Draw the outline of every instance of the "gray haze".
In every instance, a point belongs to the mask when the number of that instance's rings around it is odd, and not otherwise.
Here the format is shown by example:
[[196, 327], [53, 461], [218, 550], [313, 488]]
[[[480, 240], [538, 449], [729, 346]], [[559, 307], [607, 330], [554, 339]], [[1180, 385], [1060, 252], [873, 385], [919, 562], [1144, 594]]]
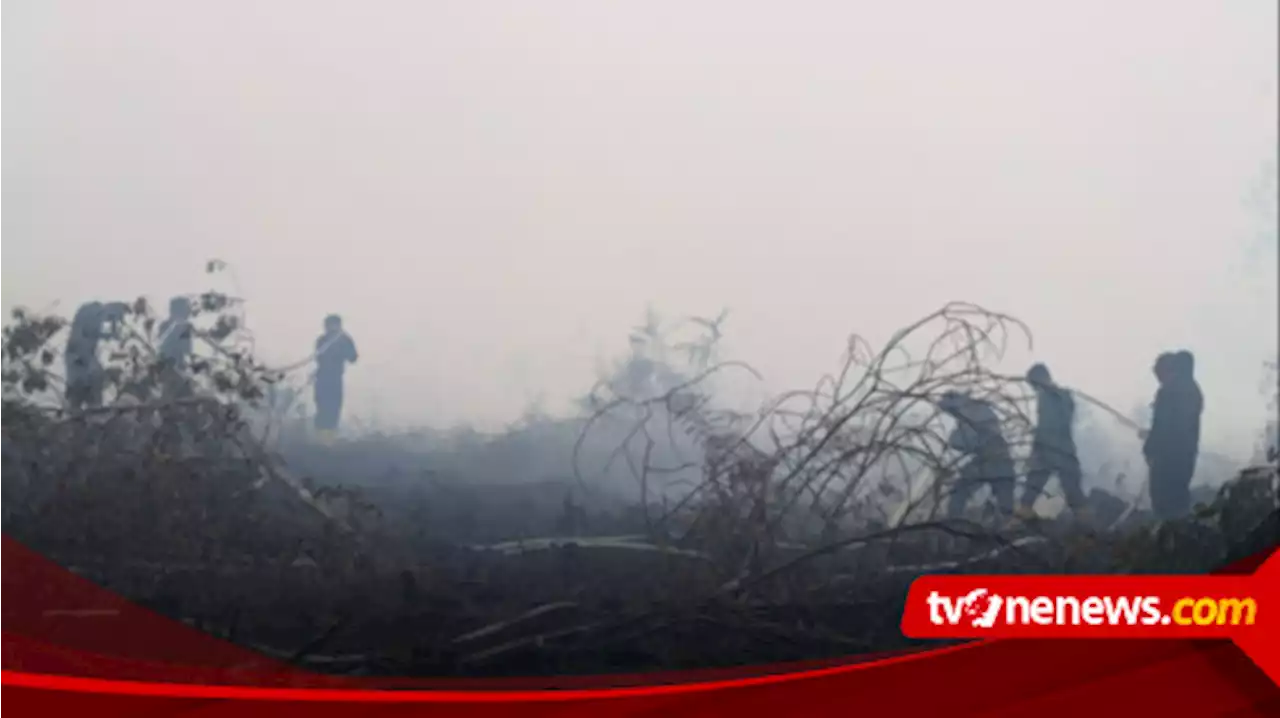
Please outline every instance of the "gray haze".
[[363, 355], [348, 376], [349, 411], [393, 423], [503, 422], [541, 395], [553, 409], [591, 385], [599, 358], [620, 355], [648, 302], [669, 315], [731, 310], [727, 349], [758, 366], [771, 389], [803, 387], [835, 368], [850, 330], [882, 342], [895, 328], [955, 298], [1017, 314], [1036, 330], [1036, 351], [1012, 356], [1010, 368], [1047, 360], [1059, 379], [1128, 410], [1152, 395], [1151, 361], [1164, 348], [1193, 348], [1206, 397], [1205, 445], [1232, 453], [1248, 452], [1262, 423], [1261, 362], [1277, 351], [1275, 212], [1248, 202], [1276, 172], [1277, 4], [1272, 0], [817, 2], [320, 1], [10, 0], [4, 16], [3, 213], [3, 304], [71, 309], [89, 298], [164, 297], [207, 287], [203, 261], [216, 256], [233, 264], [264, 359], [284, 364], [306, 354], [328, 312], [341, 312]]

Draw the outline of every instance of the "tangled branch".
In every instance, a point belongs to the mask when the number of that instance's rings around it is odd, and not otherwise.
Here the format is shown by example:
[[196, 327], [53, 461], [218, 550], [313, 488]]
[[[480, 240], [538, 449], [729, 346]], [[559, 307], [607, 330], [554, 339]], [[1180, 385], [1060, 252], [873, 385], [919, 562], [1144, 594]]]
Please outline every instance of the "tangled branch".
[[[694, 543], [749, 573], [768, 562], [765, 558], [787, 544], [832, 545], [876, 527], [898, 527], [917, 522], [934, 522], [943, 497], [952, 490], [958, 455], [948, 447], [946, 427], [936, 404], [945, 392], [960, 392], [989, 403], [996, 412], [1011, 444], [1025, 444], [1030, 438], [1029, 392], [1022, 382], [995, 373], [988, 367], [1003, 356], [1012, 338], [1031, 339], [1029, 329], [1015, 318], [971, 304], [951, 303], [899, 331], [877, 352], [862, 336], [851, 336], [839, 373], [823, 377], [812, 390], [783, 393], [753, 416], [717, 408], [706, 385], [719, 372], [738, 369], [759, 377], [748, 365], [725, 361], [710, 367], [652, 397], [616, 395], [596, 409], [578, 441], [579, 448], [599, 426], [609, 425], [623, 437], [609, 459], [626, 465], [639, 485], [648, 526], [655, 539]], [[699, 476], [689, 484], [657, 481], [660, 477], [693, 468]], [[719, 337], [718, 330], [703, 339], [712, 346]]]

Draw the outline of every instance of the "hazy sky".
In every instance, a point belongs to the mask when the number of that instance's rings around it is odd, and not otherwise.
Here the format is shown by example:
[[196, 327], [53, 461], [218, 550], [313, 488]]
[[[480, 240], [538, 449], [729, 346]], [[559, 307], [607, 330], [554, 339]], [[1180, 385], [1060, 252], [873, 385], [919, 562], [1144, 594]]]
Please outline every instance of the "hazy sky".
[[348, 381], [350, 410], [405, 422], [509, 420], [540, 392], [555, 401], [590, 386], [597, 357], [621, 354], [648, 301], [670, 315], [731, 309], [728, 349], [759, 366], [774, 389], [806, 386], [835, 366], [849, 331], [878, 339], [950, 299], [971, 300], [1019, 315], [1037, 331], [1036, 352], [1060, 379], [1127, 409], [1152, 393], [1151, 360], [1161, 349], [1195, 349], [1206, 399], [1206, 442], [1243, 451], [1260, 423], [1260, 362], [1277, 351], [1275, 225], [1245, 201], [1276, 164], [1277, 4], [1274, 0], [1149, 0], [857, 2], [329, 1], [9, 0], [3, 30], [4, 307], [136, 296], [203, 290], [203, 261], [216, 256], [234, 264], [264, 358], [281, 364], [305, 355], [328, 312], [341, 312], [363, 355]]

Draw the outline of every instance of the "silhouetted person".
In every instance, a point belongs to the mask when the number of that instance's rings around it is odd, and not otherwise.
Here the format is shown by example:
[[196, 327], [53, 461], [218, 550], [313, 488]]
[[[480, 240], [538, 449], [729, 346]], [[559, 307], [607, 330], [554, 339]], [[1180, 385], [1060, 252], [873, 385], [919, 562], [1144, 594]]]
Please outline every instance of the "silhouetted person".
[[158, 332], [160, 339], [159, 353], [161, 357], [179, 363], [184, 363], [193, 350], [193, 329], [191, 323], [192, 306], [186, 297], [174, 297], [169, 303], [169, 316], [159, 324]]
[[172, 398], [189, 394], [190, 385], [184, 373], [190, 356], [193, 350], [193, 340], [194, 328], [191, 322], [192, 309], [190, 301], [184, 297], [174, 297], [169, 303], [169, 315], [159, 326], [160, 345], [158, 350], [159, 358], [164, 364], [161, 375], [161, 388], [165, 397]]
[[669, 366], [651, 356], [646, 339], [640, 335], [632, 335], [631, 340], [631, 355], [622, 371], [620, 388], [630, 399], [643, 400], [663, 395], [680, 385], [684, 380], [671, 370]]
[[1191, 509], [1190, 486], [1198, 456], [1203, 396], [1194, 376], [1194, 357], [1188, 350], [1159, 355], [1153, 368], [1159, 385], [1153, 405], [1151, 427], [1145, 438], [1143, 450], [1149, 469], [1149, 489], [1153, 511], [1159, 519], [1164, 520], [1185, 516]]
[[1026, 485], [1020, 500], [1019, 513], [1026, 517], [1032, 516], [1034, 503], [1043, 491], [1050, 476], [1056, 474], [1068, 505], [1076, 512], [1084, 508], [1085, 497], [1082, 490], [1082, 472], [1073, 435], [1075, 408], [1074, 400], [1069, 392], [1054, 383], [1047, 366], [1038, 363], [1030, 368], [1026, 377], [1037, 396], [1037, 418], [1032, 440], [1032, 449], [1029, 461]]
[[358, 356], [353, 340], [343, 331], [340, 316], [330, 315], [325, 319], [324, 326], [325, 333], [316, 340], [315, 408], [315, 428], [326, 438], [337, 430], [340, 420], [343, 397], [343, 380], [346, 364], [356, 362]]
[[957, 425], [947, 441], [950, 447], [962, 453], [965, 458], [948, 500], [947, 515], [953, 518], [961, 517], [974, 493], [984, 484], [990, 486], [999, 508], [1005, 515], [1011, 514], [1014, 507], [1014, 485], [1016, 473], [1008, 444], [1002, 433], [1000, 420], [988, 402], [953, 392], [946, 392], [939, 401], [938, 407], [956, 419]]
[[632, 335], [630, 339], [631, 353], [623, 369], [621, 377], [621, 387], [629, 398], [640, 399], [646, 399], [655, 393], [653, 383], [655, 371], [655, 362], [648, 357], [645, 338], [639, 335]]
[[104, 400], [105, 378], [103, 367], [98, 357], [98, 347], [102, 339], [114, 335], [114, 327], [123, 317], [128, 306], [118, 302], [106, 303], [95, 301], [80, 305], [72, 320], [64, 356], [66, 376], [65, 399], [69, 409], [74, 410], [101, 406]]

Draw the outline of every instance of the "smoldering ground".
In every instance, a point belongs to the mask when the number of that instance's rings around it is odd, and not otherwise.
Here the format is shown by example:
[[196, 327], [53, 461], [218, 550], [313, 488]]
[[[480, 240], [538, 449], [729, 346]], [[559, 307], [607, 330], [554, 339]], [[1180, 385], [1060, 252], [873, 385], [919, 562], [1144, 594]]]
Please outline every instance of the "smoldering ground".
[[852, 336], [844, 363], [809, 389], [776, 396], [754, 413], [728, 409], [716, 401], [714, 378], [722, 372], [753, 372], [749, 364], [716, 357], [716, 332], [696, 335], [684, 352], [663, 350], [663, 381], [627, 382], [632, 362], [585, 394], [576, 418], [531, 417], [501, 434], [364, 434], [325, 446], [308, 439], [304, 423], [267, 402], [288, 380], [256, 362], [237, 326], [234, 301], [208, 298], [196, 322], [226, 331], [191, 376], [191, 392], [171, 399], [150, 350], [155, 322], [145, 301], [133, 302], [116, 337], [105, 340], [105, 404], [76, 412], [57, 405], [59, 319], [22, 314], [5, 330], [5, 532], [75, 571], [148, 606], [236, 642], [323, 672], [412, 675], [485, 675], [648, 670], [813, 658], [904, 647], [896, 626], [909, 581], [924, 572], [1201, 572], [1273, 545], [1278, 538], [1276, 465], [1261, 465], [1222, 480], [1186, 519], [1156, 523], [1138, 502], [1099, 487], [1115, 479], [1095, 476], [1088, 521], [1070, 512], [1010, 523], [979, 496], [964, 517], [939, 513], [956, 479], [937, 397], [958, 388], [990, 400], [1012, 445], [1024, 446], [1030, 434], [1029, 395], [1021, 379], [992, 372], [987, 365], [1028, 331], [1015, 318], [955, 302], [906, 327], [882, 348]]

